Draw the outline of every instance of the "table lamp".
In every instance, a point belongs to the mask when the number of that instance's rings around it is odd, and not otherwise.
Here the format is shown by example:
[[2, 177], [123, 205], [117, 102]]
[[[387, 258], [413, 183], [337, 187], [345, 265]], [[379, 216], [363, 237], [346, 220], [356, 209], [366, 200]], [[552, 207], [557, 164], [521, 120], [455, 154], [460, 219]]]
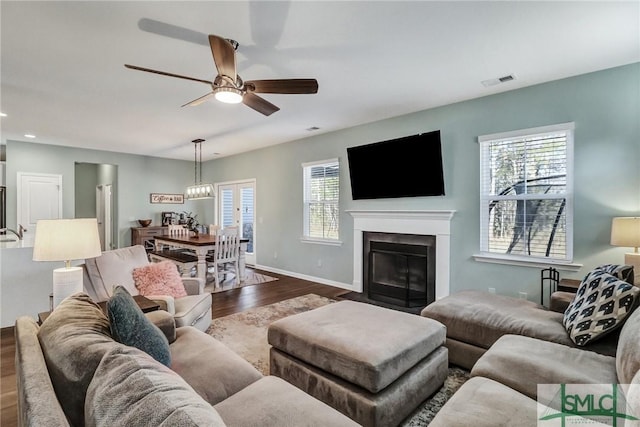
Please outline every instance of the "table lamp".
[[634, 253], [625, 253], [625, 264], [634, 266], [634, 284], [640, 285], [640, 253], [638, 253], [638, 247], [640, 247], [640, 217], [616, 217], [612, 219], [611, 241], [611, 245], [625, 247], [634, 247]]
[[70, 261], [101, 256], [101, 249], [96, 218], [83, 218], [81, 219], [69, 219], [39, 220], [36, 225], [33, 257], [33, 261], [65, 261], [65, 267], [53, 270], [53, 309], [65, 298], [83, 290], [83, 272], [81, 267], [72, 267]]

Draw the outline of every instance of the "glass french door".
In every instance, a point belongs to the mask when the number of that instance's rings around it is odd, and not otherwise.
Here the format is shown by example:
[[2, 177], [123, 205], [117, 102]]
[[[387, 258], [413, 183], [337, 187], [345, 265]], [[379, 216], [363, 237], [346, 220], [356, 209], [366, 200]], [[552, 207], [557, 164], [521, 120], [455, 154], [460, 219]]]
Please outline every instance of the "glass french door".
[[256, 264], [255, 255], [255, 180], [247, 180], [247, 181], [219, 184], [217, 185], [218, 213], [218, 225], [222, 227], [238, 225], [242, 238], [248, 239], [246, 255], [246, 263], [252, 265]]

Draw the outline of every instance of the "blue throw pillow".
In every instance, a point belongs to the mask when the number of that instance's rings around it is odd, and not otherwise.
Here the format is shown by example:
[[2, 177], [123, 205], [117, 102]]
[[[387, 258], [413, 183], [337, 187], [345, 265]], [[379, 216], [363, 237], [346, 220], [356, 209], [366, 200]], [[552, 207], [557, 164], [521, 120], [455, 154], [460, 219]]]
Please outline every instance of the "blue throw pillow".
[[107, 301], [107, 312], [111, 330], [111, 334], [114, 339], [123, 344], [137, 348], [147, 353], [155, 359], [166, 366], [170, 367], [171, 363], [171, 358], [168, 340], [161, 330], [146, 317], [129, 292], [122, 286], [119, 285], [115, 287], [112, 297]]

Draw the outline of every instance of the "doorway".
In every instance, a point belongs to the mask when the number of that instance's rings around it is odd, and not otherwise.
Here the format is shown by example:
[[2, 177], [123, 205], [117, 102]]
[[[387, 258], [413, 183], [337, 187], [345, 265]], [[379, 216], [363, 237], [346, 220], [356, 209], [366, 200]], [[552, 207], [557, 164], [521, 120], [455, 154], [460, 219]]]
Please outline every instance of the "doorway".
[[118, 169], [117, 165], [75, 162], [75, 218], [97, 218], [101, 246], [103, 251], [118, 248], [117, 187], [117, 181]]
[[238, 226], [241, 233], [241, 237], [249, 240], [246, 253], [246, 263], [252, 265], [256, 265], [255, 247], [256, 243], [255, 238], [255, 188], [256, 184], [255, 179], [248, 180], [217, 184], [217, 223], [220, 227], [233, 226]]

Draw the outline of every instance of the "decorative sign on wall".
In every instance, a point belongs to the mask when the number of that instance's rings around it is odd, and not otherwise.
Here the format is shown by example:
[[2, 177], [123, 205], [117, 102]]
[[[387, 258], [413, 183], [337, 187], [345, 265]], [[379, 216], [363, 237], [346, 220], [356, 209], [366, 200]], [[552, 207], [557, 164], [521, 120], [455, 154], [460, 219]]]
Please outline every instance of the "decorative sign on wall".
[[184, 194], [176, 194], [154, 193], [150, 193], [150, 203], [155, 204], [184, 204]]

